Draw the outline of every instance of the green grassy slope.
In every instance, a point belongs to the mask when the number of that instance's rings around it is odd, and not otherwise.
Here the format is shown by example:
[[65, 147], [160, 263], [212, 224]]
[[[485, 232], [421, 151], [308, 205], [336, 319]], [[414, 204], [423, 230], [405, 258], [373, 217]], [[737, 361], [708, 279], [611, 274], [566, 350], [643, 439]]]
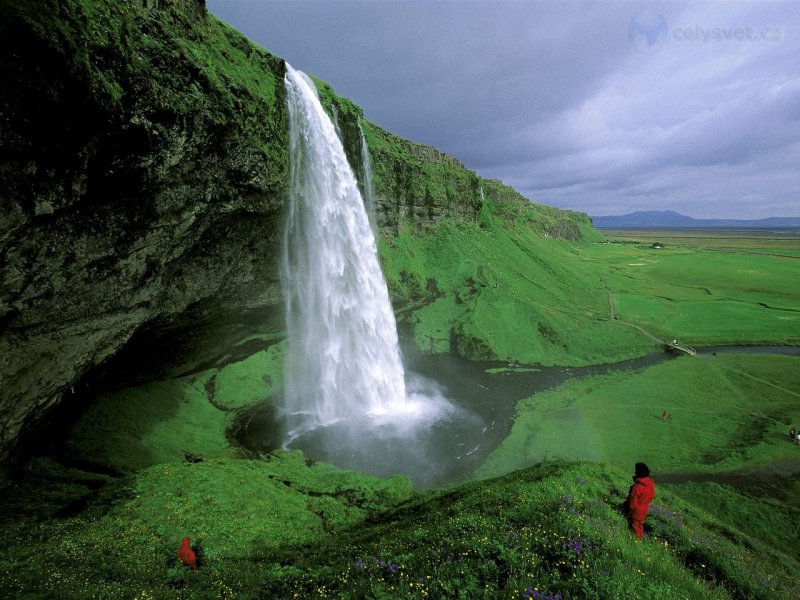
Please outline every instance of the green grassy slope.
[[486, 197], [477, 223], [445, 223], [426, 235], [418, 235], [408, 230], [382, 241], [380, 248], [387, 281], [396, 298], [421, 301], [424, 305], [412, 315], [417, 343], [425, 352], [455, 352], [472, 359], [498, 358], [518, 362], [549, 364], [582, 364], [611, 362], [642, 354], [653, 348], [652, 343], [634, 331], [619, 326], [610, 320], [607, 297], [601, 281], [582, 256], [586, 242], [578, 243], [548, 235], [537, 221], [542, 216], [537, 207], [520, 205], [503, 215], [503, 204]]
[[[16, 488], [14, 499], [30, 507], [25, 517], [0, 517], [5, 550], [0, 558], [0, 586], [18, 598], [375, 598], [661, 598], [794, 598], [798, 590], [796, 555], [774, 542], [798, 542], [796, 534], [775, 531], [799, 515], [796, 509], [788, 509], [759, 532], [745, 522], [730, 522], [727, 511], [701, 508], [659, 485], [643, 542], [633, 540], [618, 509], [630, 481], [625, 471], [584, 463], [549, 463], [498, 479], [412, 495], [404, 479], [381, 481], [319, 465], [308, 466], [296, 452], [261, 461], [217, 460], [195, 464], [156, 466], [90, 491], [104, 482], [89, 474], [37, 465], [38, 486]], [[191, 572], [179, 567], [175, 553], [184, 535], [202, 546], [200, 571]], [[716, 502], [737, 502], [736, 493], [721, 487], [714, 491]], [[746, 510], [752, 518], [764, 512], [763, 505], [749, 503]], [[43, 483], [51, 494], [42, 496]]]
[[[330, 530], [360, 523], [370, 511], [396, 504], [411, 495], [410, 483], [404, 477], [380, 480], [305, 461], [300, 452], [276, 453], [260, 461], [215, 459], [195, 464], [161, 464], [139, 471], [134, 476], [117, 480], [65, 468], [49, 461], [34, 462], [28, 469], [32, 472], [21, 485], [6, 489], [0, 525], [5, 545], [0, 560], [0, 587], [17, 598], [227, 598], [250, 597], [257, 589], [266, 567], [263, 555], [277, 548], [316, 541]], [[202, 547], [202, 570], [194, 577], [176, 563], [177, 544], [186, 535]]]
[[67, 460], [96, 465], [105, 470], [126, 473], [157, 464], [183, 462], [187, 454], [211, 458], [235, 457], [240, 452], [230, 445], [227, 434], [241, 410], [254, 406], [275, 395], [282, 387], [284, 342], [279, 342], [244, 359], [193, 373], [131, 387], [101, 395], [92, 401], [66, 436], [62, 457]]
[[796, 557], [765, 540], [749, 535], [690, 504], [667, 490], [659, 489], [649, 517], [649, 534], [641, 544], [633, 541], [617, 508], [630, 482], [623, 472], [595, 464], [545, 464], [498, 479], [433, 493], [363, 527], [328, 539], [316, 547], [274, 557], [281, 563], [269, 572], [262, 597], [431, 598], [726, 598], [731, 597], [788, 598], [797, 592]]
[[[797, 415], [800, 381], [797, 356], [722, 355], [716, 356], [684, 357], [660, 363], [637, 372], [608, 374], [573, 381], [520, 402], [511, 434], [490, 456], [478, 472], [478, 476], [490, 477], [550, 459], [599, 460], [622, 468], [642, 459], [658, 472], [705, 473], [764, 467], [782, 460], [792, 461], [800, 468], [797, 447], [788, 440], [787, 432]], [[665, 409], [672, 415], [666, 421], [660, 418]], [[789, 488], [800, 492], [796, 483]]]

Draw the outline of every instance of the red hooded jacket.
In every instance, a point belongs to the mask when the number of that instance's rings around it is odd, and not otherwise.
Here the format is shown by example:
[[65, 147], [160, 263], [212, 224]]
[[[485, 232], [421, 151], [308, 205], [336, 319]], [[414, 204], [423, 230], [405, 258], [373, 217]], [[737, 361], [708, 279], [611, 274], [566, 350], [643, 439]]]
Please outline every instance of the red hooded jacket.
[[650, 501], [655, 497], [655, 490], [653, 480], [649, 477], [634, 477], [634, 484], [630, 487], [628, 497], [628, 517], [635, 521], [644, 521], [648, 513]]
[[190, 538], [186, 537], [182, 539], [182, 545], [177, 553], [183, 564], [190, 567], [194, 570], [197, 570], [196, 561], [196, 554], [190, 547]]

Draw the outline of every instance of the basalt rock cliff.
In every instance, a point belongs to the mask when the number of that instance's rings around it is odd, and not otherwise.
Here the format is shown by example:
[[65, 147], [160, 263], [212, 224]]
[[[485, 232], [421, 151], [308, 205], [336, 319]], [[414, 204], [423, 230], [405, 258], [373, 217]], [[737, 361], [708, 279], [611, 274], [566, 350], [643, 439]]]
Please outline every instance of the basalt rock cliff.
[[[280, 286], [277, 263], [282, 208], [287, 191], [288, 135], [283, 83], [284, 62], [207, 13], [203, 0], [10, 0], [0, 7], [0, 237], [0, 460], [8, 457], [22, 433], [35, 429], [54, 406], [76, 402], [88, 385], [111, 385], [98, 374], [113, 356], [131, 375], [164, 366], [177, 352], [225, 353], [227, 341], [263, 327], [280, 328]], [[484, 180], [442, 152], [397, 137], [364, 120], [361, 109], [317, 81], [325, 107], [336, 111], [350, 161], [362, 182], [361, 131], [369, 141], [376, 189], [377, 221], [382, 235], [391, 236], [405, 226], [421, 233], [444, 220], [473, 220], [480, 214], [486, 194], [498, 203], [527, 204], [526, 200], [497, 181]], [[584, 216], [538, 206], [543, 231], [574, 239], [589, 219]]]

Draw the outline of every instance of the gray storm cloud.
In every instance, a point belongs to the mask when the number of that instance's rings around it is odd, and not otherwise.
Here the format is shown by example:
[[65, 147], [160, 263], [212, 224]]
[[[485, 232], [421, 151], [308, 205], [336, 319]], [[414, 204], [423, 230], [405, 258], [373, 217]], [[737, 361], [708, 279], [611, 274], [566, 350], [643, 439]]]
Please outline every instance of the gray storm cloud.
[[598, 215], [667, 208], [697, 217], [753, 217], [800, 215], [800, 42], [797, 33], [800, 15], [795, 3], [632, 3], [363, 1], [208, 0], [209, 10], [261, 45], [308, 72], [320, 76], [363, 107], [368, 118], [402, 136], [437, 147], [457, 157], [484, 177], [499, 177], [535, 201]]

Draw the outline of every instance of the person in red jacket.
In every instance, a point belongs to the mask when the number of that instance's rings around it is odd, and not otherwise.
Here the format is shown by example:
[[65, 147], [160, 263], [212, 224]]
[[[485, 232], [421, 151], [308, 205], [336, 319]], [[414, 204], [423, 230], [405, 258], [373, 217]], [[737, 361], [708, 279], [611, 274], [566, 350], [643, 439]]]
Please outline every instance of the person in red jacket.
[[650, 502], [655, 496], [655, 490], [653, 480], [649, 477], [650, 471], [647, 465], [643, 463], [636, 463], [635, 467], [634, 484], [630, 487], [628, 495], [625, 503], [626, 511], [631, 531], [636, 535], [637, 539], [641, 539], [644, 533], [643, 524], [647, 516]]
[[190, 547], [190, 538], [184, 537], [182, 540], [182, 545], [177, 553], [182, 562], [185, 566], [190, 567], [194, 570], [197, 570], [196, 560], [196, 554]]

